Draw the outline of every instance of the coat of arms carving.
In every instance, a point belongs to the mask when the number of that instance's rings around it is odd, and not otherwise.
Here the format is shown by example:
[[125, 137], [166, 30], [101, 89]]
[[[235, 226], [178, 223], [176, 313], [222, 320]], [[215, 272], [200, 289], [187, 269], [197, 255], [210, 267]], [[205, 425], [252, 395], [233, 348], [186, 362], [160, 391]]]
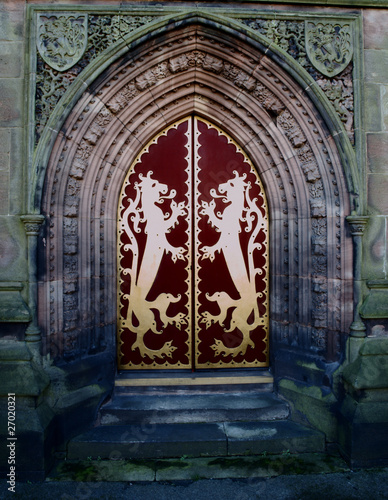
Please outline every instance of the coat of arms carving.
[[314, 67], [327, 77], [333, 77], [337, 75], [347, 67], [353, 56], [353, 47], [351, 27], [349, 23], [341, 22], [323, 22], [305, 21], [306, 41], [306, 51], [309, 58]]
[[72, 67], [80, 60], [84, 53], [87, 45], [87, 15], [78, 15], [63, 13], [59, 15], [55, 14], [38, 15], [38, 26], [37, 45], [40, 55], [47, 64], [54, 69], [60, 71], [65, 71]]

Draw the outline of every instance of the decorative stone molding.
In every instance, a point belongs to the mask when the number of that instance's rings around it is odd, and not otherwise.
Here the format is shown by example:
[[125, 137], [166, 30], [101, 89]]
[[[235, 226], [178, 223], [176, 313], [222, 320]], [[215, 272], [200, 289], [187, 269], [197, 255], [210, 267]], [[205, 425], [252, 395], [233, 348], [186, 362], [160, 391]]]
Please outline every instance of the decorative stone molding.
[[354, 315], [353, 322], [350, 328], [352, 337], [366, 337], [366, 328], [360, 316], [360, 309], [362, 301], [362, 237], [369, 219], [367, 216], [351, 215], [346, 218], [346, 219], [350, 227], [350, 229], [354, 242], [354, 282], [353, 286], [354, 290]]
[[[242, 23], [259, 32], [281, 48], [295, 59], [301, 67], [305, 68], [319, 85], [333, 106], [344, 125], [350, 140], [354, 141], [353, 117], [354, 119], [352, 66], [351, 61], [353, 53], [353, 34], [351, 22], [314, 21], [282, 20], [249, 18], [240, 20]], [[311, 35], [314, 29], [328, 32], [326, 38], [321, 35], [319, 44]], [[321, 51], [324, 61], [316, 63], [317, 58], [313, 56]], [[328, 72], [327, 67], [333, 67], [336, 71]], [[336, 61], [341, 60], [342, 64]]]
[[306, 52], [313, 66], [324, 75], [328, 77], [333, 77], [339, 74], [347, 67], [351, 60], [353, 55], [353, 44], [351, 27], [349, 22], [337, 22], [305, 21], [306, 43]]
[[43, 215], [38, 214], [22, 215], [20, 218], [24, 225], [27, 236], [28, 252], [28, 304], [31, 315], [31, 321], [26, 330], [25, 339], [34, 350], [36, 356], [39, 356], [40, 345], [41, 341], [41, 331], [38, 325], [37, 312], [37, 298], [38, 294], [37, 285], [37, 241], [41, 226], [45, 219]]
[[[44, 28], [38, 31], [38, 37], [37, 44], [40, 56], [37, 57], [37, 67], [35, 113], [36, 117], [36, 139], [38, 140], [51, 114], [59, 100], [67, 89], [87, 65], [113, 44], [122, 39], [136, 29], [153, 20], [156, 16], [144, 15], [140, 16], [122, 15], [92, 15], [66, 14], [68, 19], [76, 20], [85, 17], [84, 27], [88, 28], [85, 34], [86, 46], [77, 61], [74, 56], [71, 66], [58, 68], [54, 66], [51, 60], [42, 56], [46, 51], [40, 48], [42, 44], [39, 40], [43, 36], [41, 32]], [[37, 14], [39, 23], [40, 18], [51, 19], [47, 14]], [[66, 38], [69, 30], [65, 30], [64, 37]], [[66, 23], [62, 23], [62, 28], [66, 28]], [[57, 12], [54, 17], [58, 16]]]
[[369, 217], [367, 216], [349, 215], [346, 219], [349, 225], [351, 233], [353, 237], [361, 236], [362, 237], [364, 233], [367, 224], [369, 220]]
[[271, 326], [275, 343], [327, 356], [329, 346], [335, 346], [332, 358], [338, 358], [341, 347], [339, 340], [349, 328], [350, 318], [344, 304], [348, 292], [345, 278], [352, 260], [348, 258], [350, 239], [344, 231], [344, 217], [349, 211], [349, 202], [343, 170], [333, 139], [322, 126], [322, 119], [307, 97], [283, 70], [257, 50], [253, 56], [249, 45], [220, 31], [208, 30], [194, 24], [171, 32], [142, 45], [131, 60], [124, 58], [106, 71], [93, 85], [93, 93], [84, 95], [68, 117], [57, 139], [48, 165], [42, 208], [48, 219], [48, 243], [46, 249], [47, 279], [40, 288], [41, 298], [40, 321], [45, 333], [46, 348], [55, 357], [74, 358], [91, 349], [100, 350], [113, 343], [116, 313], [115, 264], [117, 200], [125, 174], [141, 148], [168, 124], [193, 113], [198, 113], [223, 128], [241, 144], [256, 166], [270, 200], [272, 245], [271, 252]]
[[[51, 113], [66, 89], [89, 63], [114, 44], [123, 40], [135, 30], [156, 19], [158, 15], [90, 14], [87, 23], [87, 14], [57, 13], [38, 14], [38, 23], [37, 44], [40, 55], [37, 59], [36, 98], [36, 139], [38, 140]], [[311, 74], [325, 93], [342, 121], [350, 139], [354, 141], [353, 118], [353, 83], [350, 62], [353, 54], [352, 31], [351, 21], [303, 21], [299, 15], [289, 20], [250, 18], [235, 18], [241, 23], [258, 32], [289, 54], [304, 68]], [[186, 58], [171, 58], [169, 70], [173, 73], [182, 70], [191, 62]], [[72, 44], [78, 46], [67, 50], [75, 55], [67, 60], [64, 53], [69, 44], [64, 42], [74, 38], [74, 30], [78, 31]], [[157, 76], [143, 75], [144, 80], [136, 83], [141, 87]], [[310, 35], [315, 30], [320, 35], [319, 42], [314, 42]], [[219, 71], [214, 64], [216, 57], [212, 63], [209, 59], [204, 62], [205, 67], [214, 65], [212, 71]], [[80, 38], [87, 43], [80, 57], [81, 48], [78, 48]], [[87, 27], [87, 34], [81, 36], [81, 31]], [[243, 85], [250, 85], [248, 77]], [[307, 51], [312, 61], [312, 66], [307, 57]]]
[[71, 14], [63, 12], [43, 15], [43, 14], [38, 15], [38, 27], [37, 46], [40, 54], [43, 59], [49, 66], [55, 70], [63, 72], [69, 69], [77, 63], [82, 57], [85, 51], [87, 44], [87, 24], [88, 19], [87, 14]]
[[39, 214], [37, 215], [31, 214], [33, 215], [24, 215], [20, 217], [24, 225], [25, 230], [27, 236], [38, 236], [39, 232], [40, 232], [41, 226], [44, 221], [45, 217], [44, 216]]

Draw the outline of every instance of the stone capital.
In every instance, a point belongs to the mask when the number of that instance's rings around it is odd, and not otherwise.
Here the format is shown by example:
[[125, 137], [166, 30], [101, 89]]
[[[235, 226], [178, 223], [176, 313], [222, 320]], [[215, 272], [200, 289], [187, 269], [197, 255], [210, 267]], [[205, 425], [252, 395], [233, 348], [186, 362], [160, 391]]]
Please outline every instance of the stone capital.
[[41, 225], [44, 221], [45, 217], [43, 215], [37, 214], [36, 215], [32, 214], [30, 215], [22, 215], [20, 218], [24, 225], [26, 233], [29, 236], [37, 236], [39, 233]]
[[369, 216], [350, 215], [346, 217], [346, 219], [350, 227], [350, 229], [352, 236], [362, 236], [369, 220]]

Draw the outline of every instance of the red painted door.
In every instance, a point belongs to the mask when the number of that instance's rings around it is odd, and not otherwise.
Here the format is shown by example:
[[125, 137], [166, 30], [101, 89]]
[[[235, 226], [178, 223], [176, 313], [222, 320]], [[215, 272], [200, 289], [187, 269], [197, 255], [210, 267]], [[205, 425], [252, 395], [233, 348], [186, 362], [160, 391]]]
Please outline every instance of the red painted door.
[[259, 178], [246, 155], [232, 139], [219, 129], [201, 118], [191, 117], [170, 126], [150, 142], [131, 167], [121, 190], [118, 215], [118, 263], [119, 285], [118, 314], [118, 356], [120, 369], [248, 367], [268, 365], [268, 224], [265, 195]]

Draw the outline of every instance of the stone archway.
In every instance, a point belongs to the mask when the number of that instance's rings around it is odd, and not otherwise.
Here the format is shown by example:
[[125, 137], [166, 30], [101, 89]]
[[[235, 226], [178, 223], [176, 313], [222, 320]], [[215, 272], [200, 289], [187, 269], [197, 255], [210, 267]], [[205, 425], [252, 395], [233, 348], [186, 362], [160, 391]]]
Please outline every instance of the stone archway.
[[116, 323], [116, 222], [119, 191], [129, 167], [140, 150], [156, 133], [177, 120], [193, 113], [208, 119], [231, 135], [244, 149], [254, 164], [263, 182], [269, 204], [270, 220], [270, 292], [271, 296], [270, 327], [273, 351], [320, 357], [328, 361], [340, 358], [344, 338], [351, 321], [352, 268], [351, 241], [344, 228], [345, 216], [349, 214], [349, 196], [344, 173], [335, 142], [309, 95], [309, 89], [303, 90], [284, 69], [261, 51], [259, 46], [232, 33], [191, 19], [186, 25], [152, 37], [114, 63], [87, 89], [69, 114], [58, 135], [48, 164], [41, 210], [47, 217], [47, 240], [44, 277], [40, 282], [39, 321], [43, 330], [47, 350], [56, 358], [71, 358], [111, 347], [114, 343]]

